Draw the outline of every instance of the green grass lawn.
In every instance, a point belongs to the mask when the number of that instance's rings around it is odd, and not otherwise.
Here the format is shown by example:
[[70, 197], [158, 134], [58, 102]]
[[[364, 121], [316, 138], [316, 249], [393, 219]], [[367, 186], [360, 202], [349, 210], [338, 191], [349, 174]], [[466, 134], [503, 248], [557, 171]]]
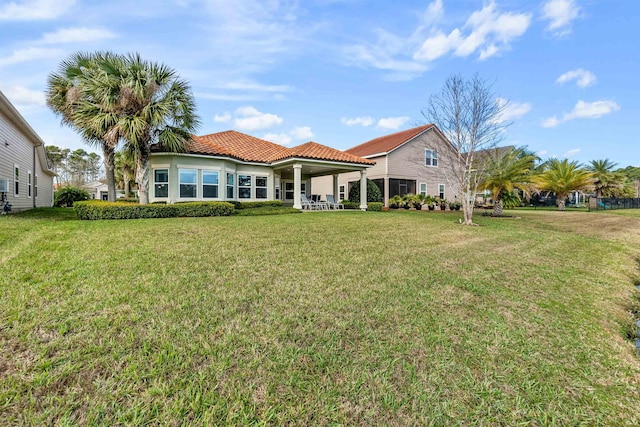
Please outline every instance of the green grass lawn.
[[216, 424], [307, 425], [637, 425], [640, 421], [640, 361], [634, 348], [631, 310], [638, 309], [638, 292], [633, 285], [640, 283], [640, 215], [621, 216], [602, 213], [518, 211], [519, 220], [475, 216], [480, 227], [458, 226], [459, 213], [400, 211], [378, 213], [324, 212], [291, 215], [110, 221], [76, 221], [72, 210], [39, 210], [0, 219], [0, 425], [212, 425]]

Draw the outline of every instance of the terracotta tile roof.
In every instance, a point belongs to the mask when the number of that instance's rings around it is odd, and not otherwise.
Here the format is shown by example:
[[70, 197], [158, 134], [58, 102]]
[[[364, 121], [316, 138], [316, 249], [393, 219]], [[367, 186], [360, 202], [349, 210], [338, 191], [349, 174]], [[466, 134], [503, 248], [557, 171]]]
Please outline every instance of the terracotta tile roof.
[[402, 131], [376, 138], [347, 150], [345, 152], [358, 156], [366, 156], [381, 153], [388, 153], [402, 144], [415, 137], [435, 125], [432, 124], [425, 125]]
[[294, 147], [290, 150], [292, 153], [292, 157], [306, 158], [311, 159], [334, 161], [374, 165], [375, 162], [343, 151], [337, 150], [311, 141], [304, 144]]
[[[374, 162], [349, 153], [331, 148], [314, 142], [310, 142], [291, 148], [286, 147], [236, 131], [231, 130], [222, 132], [200, 136], [193, 136], [191, 142], [186, 148], [186, 153], [230, 157], [249, 162], [269, 163], [290, 158], [301, 158], [342, 162], [370, 165], [376, 164]], [[153, 151], [162, 152], [162, 147], [156, 146]]]

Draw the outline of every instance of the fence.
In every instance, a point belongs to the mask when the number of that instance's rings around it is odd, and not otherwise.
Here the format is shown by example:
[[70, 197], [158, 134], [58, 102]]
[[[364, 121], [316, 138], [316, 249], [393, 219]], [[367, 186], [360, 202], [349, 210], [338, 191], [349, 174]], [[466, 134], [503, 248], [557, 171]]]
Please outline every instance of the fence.
[[597, 198], [593, 197], [589, 199], [589, 211], [596, 210], [606, 210], [629, 209], [640, 209], [640, 198]]

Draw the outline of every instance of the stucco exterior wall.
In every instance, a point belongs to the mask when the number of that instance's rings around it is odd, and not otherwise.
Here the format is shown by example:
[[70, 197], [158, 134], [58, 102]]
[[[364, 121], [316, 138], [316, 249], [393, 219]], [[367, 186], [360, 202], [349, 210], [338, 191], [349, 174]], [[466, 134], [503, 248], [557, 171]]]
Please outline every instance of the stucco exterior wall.
[[[38, 147], [34, 150], [34, 146], [40, 144], [39, 140], [34, 143], [29, 136], [20, 129], [15, 121], [10, 119], [0, 108], [0, 177], [8, 180], [8, 192], [6, 193], [8, 202], [12, 204], [14, 211], [26, 210], [34, 207], [34, 198], [36, 207], [52, 207], [53, 193], [53, 177], [50, 172], [43, 168], [41, 164], [46, 163], [42, 157], [44, 154], [43, 147]], [[18, 170], [18, 194], [15, 193], [15, 184], [16, 180], [15, 171], [16, 166]], [[36, 156], [34, 169], [34, 152]]]
[[[258, 165], [239, 164], [229, 160], [193, 155], [163, 155], [152, 155], [150, 162], [150, 177], [149, 198], [150, 202], [165, 202], [170, 203], [190, 201], [221, 201], [230, 200], [253, 201], [275, 200], [275, 193], [276, 175], [271, 167]], [[197, 194], [195, 198], [180, 198], [179, 184], [179, 169], [188, 169], [197, 170]], [[215, 171], [219, 172], [218, 187], [218, 198], [203, 198], [203, 186], [202, 171]], [[169, 182], [168, 197], [155, 197], [155, 173], [156, 169], [167, 169]], [[252, 177], [251, 198], [238, 198], [238, 175], [248, 175]], [[267, 199], [256, 199], [255, 176], [267, 177]], [[234, 173], [234, 197], [228, 199], [226, 189], [227, 173]]]

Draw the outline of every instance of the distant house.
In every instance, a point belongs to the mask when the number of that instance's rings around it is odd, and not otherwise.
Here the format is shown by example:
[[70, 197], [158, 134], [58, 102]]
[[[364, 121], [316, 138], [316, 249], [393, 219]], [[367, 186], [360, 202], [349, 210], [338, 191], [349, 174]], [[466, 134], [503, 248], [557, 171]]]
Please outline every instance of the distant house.
[[202, 136], [194, 136], [184, 153], [168, 153], [158, 146], [153, 148], [150, 160], [150, 170], [149, 201], [171, 203], [189, 201], [255, 201], [282, 200], [285, 204], [301, 209], [301, 193], [310, 196], [316, 192], [312, 189], [312, 178], [326, 176], [336, 185], [329, 192], [337, 195], [337, 177], [344, 173], [351, 173], [364, 189], [360, 207], [366, 209], [366, 170], [374, 165], [375, 161], [312, 142], [289, 148], [239, 132], [231, 130]]
[[[417, 194], [429, 195], [454, 200], [459, 197], [459, 188], [452, 174], [451, 162], [457, 161], [457, 155], [453, 146], [435, 125], [429, 124], [376, 138], [347, 150], [346, 153], [375, 161], [375, 165], [368, 170], [368, 177], [376, 183], [382, 192], [384, 204], [388, 207], [388, 200], [396, 195]], [[352, 173], [344, 173], [338, 176], [339, 195], [340, 199], [348, 198], [349, 190], [358, 177]], [[314, 191], [324, 195], [324, 190], [332, 188], [328, 178], [315, 178], [313, 184]]]
[[86, 184], [82, 185], [82, 189], [86, 190], [88, 192], [91, 199], [102, 200], [108, 200], [108, 187], [105, 179], [101, 180], [98, 180], [90, 182]]
[[54, 172], [50, 169], [46, 158], [44, 142], [42, 140], [5, 96], [1, 91], [0, 93], [0, 193], [4, 194], [6, 201], [12, 205], [12, 210], [17, 211], [38, 207], [49, 207], [53, 205], [53, 182]]

